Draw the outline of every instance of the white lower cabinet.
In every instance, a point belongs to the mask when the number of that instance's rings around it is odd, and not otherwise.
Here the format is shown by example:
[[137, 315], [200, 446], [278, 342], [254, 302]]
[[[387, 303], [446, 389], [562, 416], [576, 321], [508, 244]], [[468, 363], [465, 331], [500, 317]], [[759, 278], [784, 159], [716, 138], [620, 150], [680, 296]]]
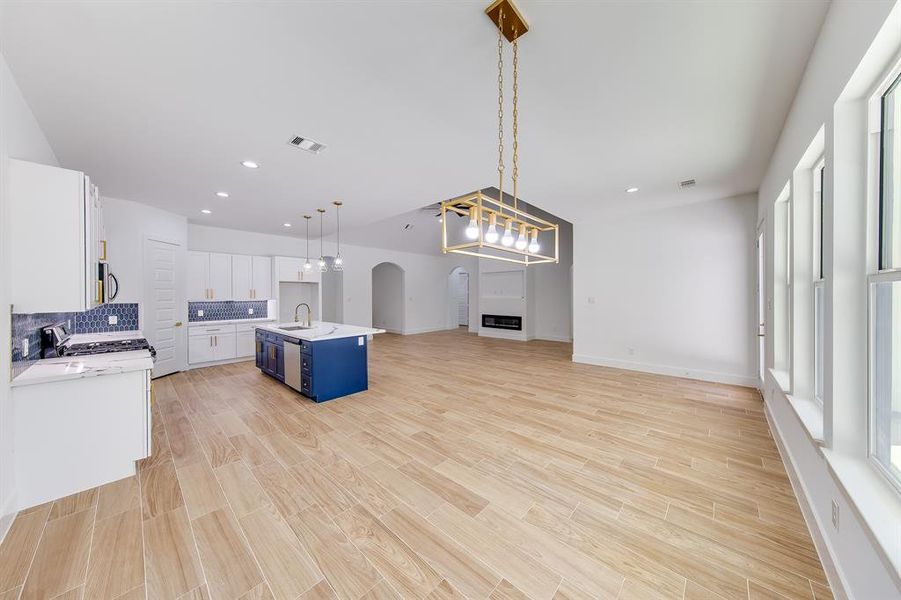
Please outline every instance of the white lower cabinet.
[[219, 334], [215, 334], [213, 337], [214, 360], [218, 361], [232, 359], [236, 358], [236, 334], [232, 325], [231, 332]]
[[236, 354], [237, 358], [251, 357], [255, 356], [255, 331], [253, 327], [248, 325], [237, 325], [236, 340]]
[[255, 324], [196, 325], [189, 327], [188, 344], [188, 362], [193, 365], [239, 358], [247, 358], [255, 356]]
[[11, 429], [17, 433], [13, 442], [17, 490], [16, 509], [21, 510], [135, 474], [135, 462], [151, 454], [150, 370], [135, 370], [59, 381], [11, 387], [14, 421]]

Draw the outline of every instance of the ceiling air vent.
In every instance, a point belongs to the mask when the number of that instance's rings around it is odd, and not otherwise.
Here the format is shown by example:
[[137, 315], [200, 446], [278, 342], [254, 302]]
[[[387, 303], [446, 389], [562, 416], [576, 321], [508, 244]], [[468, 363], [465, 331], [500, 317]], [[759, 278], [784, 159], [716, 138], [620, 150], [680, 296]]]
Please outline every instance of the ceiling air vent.
[[679, 186], [681, 189], [685, 189], [693, 187], [697, 184], [695, 179], [688, 179], [679, 182]]
[[293, 146], [306, 151], [317, 154], [325, 148], [325, 145], [310, 139], [299, 136], [295, 136], [290, 139], [288, 143]]

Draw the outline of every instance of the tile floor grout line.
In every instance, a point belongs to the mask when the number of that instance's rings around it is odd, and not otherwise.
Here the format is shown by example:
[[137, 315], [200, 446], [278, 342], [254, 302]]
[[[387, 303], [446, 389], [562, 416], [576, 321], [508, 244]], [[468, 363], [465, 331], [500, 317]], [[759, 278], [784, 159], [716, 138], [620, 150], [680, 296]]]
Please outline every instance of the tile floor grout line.
[[[181, 482], [178, 475], [178, 470], [175, 465], [174, 456], [172, 460], [177, 482], [179, 487], [179, 493], [182, 497], [184, 504], [180, 509], [184, 510], [185, 514], [194, 544], [194, 549], [196, 553], [197, 561], [200, 567], [203, 578], [203, 583], [207, 589], [207, 593], [211, 595], [210, 587], [207, 576], [205, 567], [202, 560], [194, 529], [194, 525], [187, 508], [187, 503], [184, 499], [184, 494], [182, 488]], [[171, 441], [169, 435], [168, 428], [162, 414], [162, 407], [159, 411], [164, 435], [166, 436], [167, 446], [171, 451]], [[176, 397], [175, 402], [181, 402], [173, 385], [173, 389], [176, 393]], [[143, 510], [143, 493], [141, 496], [142, 508]], [[145, 589], [145, 594], [149, 594], [149, 590]], [[193, 590], [189, 590], [184, 593], [188, 593]], [[191, 426], [193, 432], [193, 423]], [[183, 405], [181, 410], [184, 410]], [[206, 459], [204, 454], [204, 461]]]

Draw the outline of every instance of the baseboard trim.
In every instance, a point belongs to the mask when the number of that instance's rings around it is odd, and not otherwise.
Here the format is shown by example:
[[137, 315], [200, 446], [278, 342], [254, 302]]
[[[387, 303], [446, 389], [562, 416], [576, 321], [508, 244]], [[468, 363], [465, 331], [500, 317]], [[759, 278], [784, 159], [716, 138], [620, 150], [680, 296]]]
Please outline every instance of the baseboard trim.
[[547, 341], [555, 342], [570, 343], [572, 342], [572, 338], [567, 336], [536, 336], [531, 339]]
[[772, 414], [768, 403], [764, 399], [764, 413], [786, 471], [796, 497], [799, 501], [799, 506], [819, 557], [834, 597], [838, 600], [848, 600], [847, 587], [844, 576], [834, 559], [834, 553], [827, 537], [823, 534], [824, 528], [812, 507], [809, 500], [810, 496], [805, 485], [799, 475], [790, 451], [785, 443], [781, 429]]
[[411, 329], [407, 329], [402, 332], [396, 332], [405, 335], [415, 335], [434, 332], [447, 331], [453, 329], [454, 331], [458, 327], [452, 327], [442, 326], [440, 327], [430, 327]]
[[252, 361], [256, 360], [254, 356], [249, 356], [245, 357], [242, 357], [217, 361], [213, 361], [201, 363], [188, 364], [186, 370], [190, 370], [198, 368], [229, 364], [241, 362]]
[[705, 381], [757, 388], [757, 379], [752, 376], [747, 376], [663, 365], [634, 362], [582, 354], [572, 354], [572, 361], [580, 363], [664, 375], [701, 380]]
[[18, 513], [15, 507], [17, 505], [16, 501], [17, 497], [14, 491], [7, 500], [5, 504], [2, 508], [2, 516], [0, 516], [0, 544], [4, 540], [12, 525]]

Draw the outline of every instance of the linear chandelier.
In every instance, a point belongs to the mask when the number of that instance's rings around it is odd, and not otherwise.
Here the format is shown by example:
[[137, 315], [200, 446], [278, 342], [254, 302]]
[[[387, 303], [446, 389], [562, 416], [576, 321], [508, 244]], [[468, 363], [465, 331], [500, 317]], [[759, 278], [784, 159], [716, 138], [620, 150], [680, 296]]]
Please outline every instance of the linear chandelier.
[[[481, 190], [441, 202], [442, 253], [456, 253], [526, 265], [559, 262], [559, 225], [546, 220], [519, 208], [518, 187], [519, 172], [518, 155], [518, 38], [528, 31], [528, 26], [512, 0], [496, 0], [485, 11], [498, 29], [497, 51], [498, 61], [498, 163], [497, 167], [499, 183], [497, 196]], [[503, 41], [505, 37], [511, 43], [513, 52], [512, 153], [512, 203], [504, 202], [504, 96], [503, 73]], [[465, 241], [449, 244], [448, 213], [456, 214], [469, 219], [464, 231]], [[552, 247], [553, 253], [541, 253], [543, 246]]]

